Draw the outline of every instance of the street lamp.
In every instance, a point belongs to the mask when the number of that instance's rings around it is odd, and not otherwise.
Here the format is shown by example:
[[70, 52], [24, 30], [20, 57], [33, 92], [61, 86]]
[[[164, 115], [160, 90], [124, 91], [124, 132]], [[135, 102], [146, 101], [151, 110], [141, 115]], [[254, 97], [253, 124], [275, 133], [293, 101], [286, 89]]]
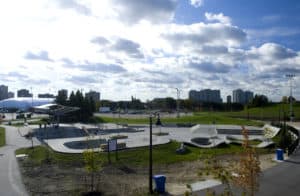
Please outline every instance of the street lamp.
[[179, 111], [179, 104], [180, 94], [180, 90], [177, 88], [175, 88], [177, 92], [177, 102], [176, 106], [177, 112], [177, 118], [181, 117], [180, 116]]
[[289, 78], [290, 84], [290, 95], [289, 99], [290, 105], [290, 120], [292, 123], [294, 116], [292, 102], [293, 102], [292, 91], [292, 81], [295, 76], [295, 74], [286, 74], [286, 77]]
[[153, 194], [153, 185], [152, 181], [153, 173], [153, 167], [152, 162], [153, 164], [152, 153], [152, 125], [153, 117], [156, 117], [157, 115], [157, 122], [154, 124], [158, 125], [156, 126], [161, 125], [161, 122], [159, 113], [152, 113], [154, 114], [150, 114], [149, 121], [150, 128], [149, 137], [150, 135], [149, 144], [149, 193], [152, 194]]

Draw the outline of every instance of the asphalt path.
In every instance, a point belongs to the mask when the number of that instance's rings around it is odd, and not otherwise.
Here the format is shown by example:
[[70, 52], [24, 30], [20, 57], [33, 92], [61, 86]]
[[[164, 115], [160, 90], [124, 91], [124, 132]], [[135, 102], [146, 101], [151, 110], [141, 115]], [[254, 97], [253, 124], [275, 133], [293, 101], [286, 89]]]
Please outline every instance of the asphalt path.
[[[18, 128], [9, 126], [3, 126], [6, 130], [6, 145], [0, 148], [0, 166], [1, 164], [0, 171], [0, 195], [7, 196], [28, 196], [27, 192], [22, 182], [22, 181], [17, 161], [15, 155], [15, 150], [22, 147], [27, 147], [31, 146], [31, 141], [26, 139], [19, 134]], [[36, 140], [33, 141], [36, 146], [39, 142]]]
[[[264, 171], [260, 178], [260, 184], [259, 191], [254, 196], [283, 196], [281, 195], [290, 196], [300, 196], [300, 148], [298, 147], [292, 155], [286, 160], [273, 167], [268, 169]], [[224, 187], [223, 185], [222, 185], [211, 188], [217, 193], [221, 193]], [[202, 190], [194, 193], [194, 195], [205, 195], [206, 191]], [[290, 124], [299, 130], [300, 130], [300, 123], [294, 123]], [[234, 188], [235, 195], [241, 195], [240, 190]], [[275, 157], [275, 151], [274, 154]]]

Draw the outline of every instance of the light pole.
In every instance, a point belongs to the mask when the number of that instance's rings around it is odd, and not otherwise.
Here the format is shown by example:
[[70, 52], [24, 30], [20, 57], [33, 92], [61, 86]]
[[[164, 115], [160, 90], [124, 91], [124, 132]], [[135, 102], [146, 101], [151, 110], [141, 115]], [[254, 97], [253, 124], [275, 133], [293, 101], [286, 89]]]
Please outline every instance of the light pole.
[[33, 92], [32, 87], [30, 87], [31, 91], [31, 99], [32, 97], [31, 102], [31, 107], [33, 107]]
[[179, 104], [180, 94], [180, 90], [177, 88], [175, 88], [177, 92], [177, 102], [176, 106], [177, 114], [177, 118], [181, 117], [180, 116], [179, 109]]
[[150, 135], [149, 150], [149, 193], [152, 194], [153, 194], [153, 190], [152, 177], [153, 176], [152, 171], [152, 161], [153, 163], [152, 156], [152, 115], [150, 115], [149, 120], [150, 126], [150, 130], [149, 135], [150, 133], [149, 137]]
[[149, 193], [152, 194], [153, 194], [153, 185], [152, 181], [153, 175], [153, 165], [152, 148], [152, 129], [153, 121], [153, 117], [156, 117], [157, 115], [157, 120], [156, 125], [161, 125], [161, 123], [159, 113], [152, 113], [154, 114], [150, 114], [149, 121], [150, 128], [149, 135], [150, 139], [149, 140]]
[[289, 99], [290, 105], [290, 121], [292, 122], [294, 117], [293, 108], [292, 101], [293, 103], [292, 90], [292, 81], [295, 76], [295, 74], [286, 74], [286, 77], [289, 79], [290, 83], [290, 95]]

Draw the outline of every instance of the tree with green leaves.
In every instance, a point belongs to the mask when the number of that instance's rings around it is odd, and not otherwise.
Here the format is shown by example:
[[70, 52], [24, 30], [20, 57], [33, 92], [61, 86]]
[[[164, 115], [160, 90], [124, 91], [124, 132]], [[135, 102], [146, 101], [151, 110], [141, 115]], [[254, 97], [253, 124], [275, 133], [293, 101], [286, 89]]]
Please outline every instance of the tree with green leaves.
[[92, 149], [88, 149], [84, 151], [83, 154], [85, 166], [86, 171], [89, 173], [90, 177], [90, 187], [91, 187], [90, 191], [92, 192], [94, 191], [95, 183], [95, 173], [101, 169], [101, 165], [97, 160], [95, 156], [94, 151]]

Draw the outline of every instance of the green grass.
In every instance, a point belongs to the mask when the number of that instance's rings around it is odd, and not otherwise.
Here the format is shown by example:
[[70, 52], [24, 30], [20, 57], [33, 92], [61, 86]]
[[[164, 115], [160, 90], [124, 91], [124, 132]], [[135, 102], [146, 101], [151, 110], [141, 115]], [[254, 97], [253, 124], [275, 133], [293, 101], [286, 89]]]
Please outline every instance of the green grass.
[[[211, 149], [203, 149], [187, 146], [187, 153], [182, 155], [176, 154], [176, 149], [179, 149], [180, 143], [173, 141], [167, 144], [155, 146], [153, 148], [153, 162], [158, 165], [161, 164], [169, 164], [186, 161], [191, 161], [199, 159], [201, 155], [217, 155], [232, 154], [237, 153], [242, 151], [241, 145], [235, 145], [233, 144]], [[113, 164], [127, 165], [138, 166], [146, 166], [148, 163], [148, 146], [139, 148], [124, 150], [118, 152], [118, 161], [115, 160], [115, 152], [111, 153], [111, 159]], [[73, 154], [59, 153], [49, 150], [49, 155], [52, 161], [61, 164], [75, 164], [83, 165], [83, 158], [82, 154]], [[38, 164], [39, 164], [45, 161], [47, 157], [47, 148], [43, 146], [38, 146], [33, 149], [29, 148], [24, 148], [16, 150], [16, 154], [28, 154], [31, 160]], [[107, 157], [107, 153], [96, 153], [96, 158], [103, 161], [106, 165], [108, 161]], [[259, 149], [259, 153], [267, 153], [269, 149]]]
[[[260, 107], [245, 109], [243, 111], [235, 112], [221, 112], [219, 113], [225, 116], [247, 118], [249, 112], [249, 118], [262, 119], [272, 119], [276, 120], [279, 119], [279, 118], [279, 113], [281, 117], [280, 118], [283, 119], [283, 111], [285, 111], [287, 116], [289, 115], [289, 109], [290, 105], [289, 104], [285, 104], [279, 103], [281, 104], [275, 104], [267, 106], [261, 107]], [[297, 121], [298, 120], [300, 119], [300, 103], [294, 103], [293, 106], [293, 110]]]
[[[259, 122], [236, 118], [226, 116], [219, 113], [196, 113], [195, 115], [189, 116], [183, 116], [179, 118], [161, 118], [162, 123], [189, 123], [198, 124], [196, 123], [205, 124], [211, 124], [213, 121], [217, 124], [226, 124], [241, 125], [245, 125], [262, 126], [262, 123]], [[95, 122], [104, 123], [116, 123], [135, 124], [148, 124], [150, 119], [146, 118], [118, 118], [106, 117], [102, 116], [104, 117], [93, 117]]]
[[0, 147], [4, 146], [6, 144], [5, 139], [5, 129], [6, 128], [0, 127]]

